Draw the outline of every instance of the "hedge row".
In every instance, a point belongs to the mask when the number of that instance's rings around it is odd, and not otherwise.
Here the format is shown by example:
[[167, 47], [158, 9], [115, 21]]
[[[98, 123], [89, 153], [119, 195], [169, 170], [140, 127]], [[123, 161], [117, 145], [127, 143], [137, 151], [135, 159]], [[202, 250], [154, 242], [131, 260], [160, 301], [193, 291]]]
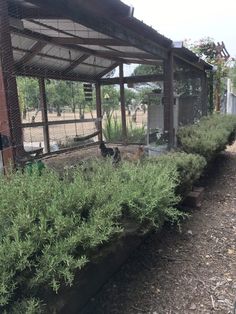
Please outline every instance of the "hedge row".
[[197, 125], [182, 128], [178, 133], [178, 139], [181, 146], [187, 153], [182, 152], [169, 154], [156, 158], [148, 159], [138, 165], [123, 162], [118, 168], [113, 168], [110, 163], [99, 160], [77, 168], [71, 176], [65, 175], [63, 180], [54, 172], [44, 169], [39, 176], [39, 169], [32, 169], [23, 173], [13, 173], [0, 179], [0, 313], [17, 313], [37, 314], [46, 312], [43, 296], [48, 292], [55, 293], [60, 289], [61, 285], [72, 285], [75, 272], [84, 267], [96, 250], [102, 245], [121, 236], [123, 229], [122, 223], [126, 217], [137, 222], [141, 226], [160, 228], [166, 220], [177, 223], [183, 214], [174, 207], [191, 188], [194, 182], [198, 179], [207, 163], [234, 138], [236, 126], [235, 118], [231, 117], [214, 116], [202, 119]]
[[174, 192], [179, 181], [176, 166], [172, 164], [164, 167], [162, 163], [158, 164], [146, 163], [139, 165], [123, 163], [119, 168], [115, 169], [109, 163], [98, 161], [84, 167], [79, 167], [75, 172], [72, 178], [67, 176], [62, 181], [56, 173], [44, 169], [40, 177], [37, 170], [23, 173], [13, 173], [7, 177], [0, 177], [0, 197], [1, 201], [0, 212], [0, 312], [5, 313], [43, 313], [43, 306], [39, 299], [47, 290], [57, 292], [61, 284], [72, 285], [75, 272], [85, 266], [94, 250], [99, 246], [122, 234], [122, 220], [125, 215], [141, 224], [148, 224], [159, 229], [165, 220], [177, 222], [182, 215], [174, 206], [180, 199]]
[[233, 140], [235, 139], [236, 127], [236, 116], [224, 115], [219, 114], [215, 114], [207, 117], [202, 118], [199, 122], [193, 125], [183, 127], [178, 130], [177, 137], [179, 146], [184, 152], [189, 153], [198, 154], [206, 158], [208, 162], [212, 160], [219, 152], [224, 150], [228, 144], [232, 144]]

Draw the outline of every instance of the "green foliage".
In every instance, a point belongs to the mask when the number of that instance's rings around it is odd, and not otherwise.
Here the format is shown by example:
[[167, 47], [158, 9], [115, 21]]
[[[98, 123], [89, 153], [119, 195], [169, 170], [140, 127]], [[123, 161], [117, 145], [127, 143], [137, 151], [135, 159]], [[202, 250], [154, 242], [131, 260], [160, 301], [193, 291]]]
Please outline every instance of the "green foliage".
[[[32, 298], [30, 299], [25, 299], [20, 302], [15, 302], [17, 303], [12, 304], [11, 309], [11, 314], [33, 314], [43, 314], [44, 307], [42, 303], [37, 299]], [[4, 314], [7, 314], [7, 311], [4, 311]]]
[[138, 66], [133, 70], [132, 76], [140, 76], [144, 75], [161, 74], [163, 71], [162, 66], [156, 65], [148, 65], [142, 64]]
[[[119, 91], [113, 86], [109, 86], [103, 86], [102, 89], [102, 95], [103, 103], [102, 101], [103, 106], [103, 110], [107, 113], [109, 113], [113, 111], [114, 110], [119, 108]], [[107, 95], [110, 98], [106, 98]]]
[[38, 300], [50, 291], [57, 292], [61, 285], [72, 285], [75, 271], [84, 267], [99, 246], [118, 236], [122, 230], [122, 217], [126, 214], [142, 224], [147, 223], [151, 226], [160, 227], [165, 220], [178, 221], [182, 214], [172, 207], [180, 200], [175, 195], [175, 189], [178, 182], [175, 166], [165, 167], [148, 163], [141, 165], [128, 164], [124, 163], [114, 170], [110, 162], [101, 160], [76, 168], [72, 176], [66, 175], [63, 180], [53, 172], [43, 168], [39, 176], [38, 168], [33, 166], [30, 171], [11, 173], [6, 177], [0, 177], [0, 197], [1, 201], [0, 212], [0, 301], [1, 311], [7, 313], [25, 313], [34, 314], [43, 312], [43, 308]]
[[37, 109], [39, 106], [39, 85], [37, 80], [32, 78], [28, 78], [18, 77], [17, 79], [17, 83], [19, 98], [20, 107], [22, 111], [27, 108], [32, 108]]
[[236, 62], [234, 62], [234, 63], [230, 70], [229, 75], [232, 81], [233, 86], [234, 90], [235, 93], [236, 87]]
[[176, 165], [177, 171], [178, 173], [179, 183], [176, 189], [177, 194], [182, 196], [182, 197], [186, 196], [188, 192], [192, 189], [193, 185], [201, 175], [203, 171], [206, 166], [206, 162], [205, 158], [199, 155], [189, 154], [182, 152], [171, 153], [167, 154], [151, 159], [151, 161], [162, 165], [168, 168], [172, 165]]
[[124, 163], [122, 167], [122, 171], [119, 173], [122, 190], [120, 188], [120, 202], [125, 212], [136, 220], [145, 223], [147, 222], [157, 228], [161, 227], [165, 220], [166, 221], [177, 222], [182, 215], [179, 211], [172, 207], [178, 203], [179, 199], [174, 193], [176, 185], [178, 184], [178, 176], [175, 165], [169, 167], [165, 167], [161, 164], [153, 164], [149, 162], [145, 162], [138, 166], [128, 163]]
[[228, 144], [231, 144], [235, 137], [236, 127], [236, 117], [228, 115], [215, 114], [207, 117], [202, 118], [199, 122], [193, 125], [183, 127], [178, 130], [177, 137], [179, 145], [185, 152], [190, 153], [198, 154], [204, 157], [209, 161], [215, 157], [217, 153], [225, 149]]
[[[105, 137], [107, 141], [112, 142], [118, 142], [122, 141], [122, 124], [121, 119], [115, 116], [111, 115], [108, 115], [103, 130], [104, 137]], [[140, 127], [137, 127], [136, 124], [131, 121], [127, 124], [127, 142], [132, 143], [143, 143], [145, 138], [145, 131], [144, 126]]]
[[126, 108], [127, 106], [132, 104], [132, 100], [135, 99], [136, 101], [139, 97], [139, 94], [133, 90], [128, 88], [125, 88], [125, 96]]
[[219, 52], [212, 38], [207, 37], [203, 38], [196, 42], [190, 47], [199, 57], [203, 59], [207, 62], [215, 66], [215, 72], [208, 74], [211, 81], [209, 84], [213, 83], [214, 91], [214, 95], [210, 95], [209, 99], [210, 105], [210, 111], [211, 113], [214, 106], [212, 97], [216, 98], [215, 99], [215, 107], [216, 111], [220, 111], [220, 98], [224, 91], [225, 87], [225, 79], [229, 73], [229, 62], [228, 58], [223, 57]]
[[[95, 108], [95, 99], [91, 104], [85, 101], [83, 87], [83, 83], [79, 82], [74, 82], [58, 80], [45, 80], [48, 107], [58, 108], [58, 110], [66, 106], [69, 106], [73, 112], [78, 107], [82, 113], [87, 107]], [[37, 79], [30, 78], [18, 77], [17, 81], [19, 100], [22, 111], [27, 108], [34, 109], [39, 109], [39, 84]]]

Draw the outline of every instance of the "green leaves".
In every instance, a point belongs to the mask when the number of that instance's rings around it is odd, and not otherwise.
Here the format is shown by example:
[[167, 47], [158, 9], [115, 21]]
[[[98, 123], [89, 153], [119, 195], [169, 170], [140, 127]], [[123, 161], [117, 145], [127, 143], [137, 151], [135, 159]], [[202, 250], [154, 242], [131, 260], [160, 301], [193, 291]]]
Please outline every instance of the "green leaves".
[[236, 127], [236, 117], [228, 115], [215, 114], [207, 117], [202, 118], [199, 122], [194, 125], [188, 126], [183, 127], [178, 130], [177, 136], [179, 145], [185, 152], [190, 153], [198, 154], [203, 156], [208, 161], [212, 160], [216, 155], [216, 154], [225, 149], [227, 145], [232, 143], [232, 141], [235, 137]]
[[151, 227], [160, 228], [166, 219], [175, 222], [183, 215], [173, 207], [180, 200], [175, 194], [176, 187], [179, 183], [176, 164], [154, 163], [147, 161], [138, 165], [130, 163], [123, 163], [115, 169], [109, 161], [95, 160], [75, 169], [73, 174], [67, 175], [61, 180], [57, 174], [44, 168], [40, 176], [37, 170], [13, 173], [6, 177], [0, 177], [0, 309], [6, 313], [40, 313], [42, 306], [38, 300], [43, 292], [52, 291], [57, 292], [62, 285], [73, 285], [74, 276], [77, 270], [83, 268], [97, 248], [119, 236], [123, 229], [122, 220], [125, 215], [139, 224]]

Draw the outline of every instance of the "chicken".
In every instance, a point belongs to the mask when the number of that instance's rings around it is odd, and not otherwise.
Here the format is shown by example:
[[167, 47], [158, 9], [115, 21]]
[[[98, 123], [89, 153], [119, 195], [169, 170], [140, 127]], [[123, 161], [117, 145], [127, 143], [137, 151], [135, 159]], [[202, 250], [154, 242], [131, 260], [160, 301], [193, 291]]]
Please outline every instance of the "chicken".
[[101, 154], [104, 158], [108, 156], [109, 157], [114, 155], [114, 150], [111, 148], [106, 147], [105, 143], [103, 142], [105, 141], [101, 141], [99, 148], [100, 148], [101, 152]]
[[112, 158], [112, 163], [115, 167], [121, 160], [121, 154], [119, 149], [117, 148], [119, 147], [115, 147], [114, 150], [114, 154]]
[[123, 158], [126, 160], [131, 161], [139, 161], [144, 158], [145, 153], [144, 148], [143, 146], [139, 146], [136, 152], [134, 153], [128, 153], [124, 154]]

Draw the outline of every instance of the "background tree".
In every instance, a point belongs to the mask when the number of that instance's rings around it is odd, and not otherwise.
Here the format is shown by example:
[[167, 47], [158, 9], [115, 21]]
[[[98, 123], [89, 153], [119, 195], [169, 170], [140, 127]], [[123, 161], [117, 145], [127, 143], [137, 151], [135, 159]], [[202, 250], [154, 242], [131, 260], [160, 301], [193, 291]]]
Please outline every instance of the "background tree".
[[217, 43], [217, 46], [212, 38], [206, 37], [196, 42], [192, 45], [190, 47], [196, 54], [207, 62], [214, 66], [215, 72], [211, 74], [209, 78], [213, 80], [214, 88], [215, 110], [220, 111], [221, 96], [225, 88], [225, 79], [229, 72], [229, 55], [223, 43], [221, 44]]

